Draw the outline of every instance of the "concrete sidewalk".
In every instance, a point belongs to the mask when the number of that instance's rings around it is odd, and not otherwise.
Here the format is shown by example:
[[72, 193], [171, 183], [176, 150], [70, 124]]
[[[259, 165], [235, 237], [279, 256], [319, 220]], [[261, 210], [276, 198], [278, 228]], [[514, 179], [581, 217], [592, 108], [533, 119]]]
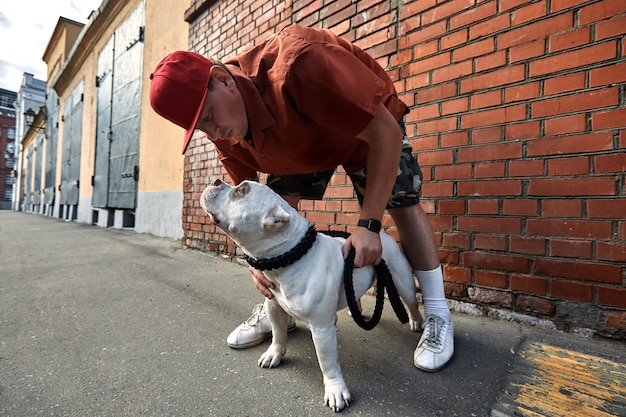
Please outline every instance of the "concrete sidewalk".
[[[267, 344], [241, 351], [231, 350], [224, 342], [229, 332], [247, 318], [254, 304], [263, 301], [253, 285], [246, 268], [212, 254], [180, 249], [180, 243], [128, 231], [112, 230], [9, 211], [0, 211], [0, 417], [54, 416], [321, 416], [333, 413], [322, 405], [323, 385], [310, 335], [301, 325], [291, 334], [287, 357], [278, 369], [259, 369], [255, 363]], [[432, 375], [418, 370], [412, 365], [412, 354], [420, 336], [399, 323], [387, 304], [380, 325], [370, 332], [362, 331], [343, 310], [339, 315], [338, 327], [343, 374], [355, 400], [343, 415], [374, 416], [488, 416], [563, 415], [626, 416], [626, 344], [543, 330], [514, 323], [454, 313], [456, 353], [449, 366]], [[373, 297], [364, 298], [364, 311], [373, 311]]]

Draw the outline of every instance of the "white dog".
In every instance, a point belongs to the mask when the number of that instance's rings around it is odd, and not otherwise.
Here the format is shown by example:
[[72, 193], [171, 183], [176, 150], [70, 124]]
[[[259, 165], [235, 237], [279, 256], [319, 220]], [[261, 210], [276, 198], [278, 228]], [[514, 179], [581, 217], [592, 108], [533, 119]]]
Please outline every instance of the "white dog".
[[[338, 360], [338, 349], [336, 329], [337, 311], [347, 306], [345, 292], [342, 285], [343, 279], [344, 261], [341, 250], [344, 240], [315, 233], [308, 221], [277, 194], [268, 187], [256, 182], [244, 181], [235, 188], [217, 179], [202, 192], [201, 205], [215, 225], [219, 227], [238, 244], [246, 255], [256, 260], [276, 260], [290, 257], [295, 246], [301, 248], [304, 241], [305, 253], [292, 264], [264, 271], [265, 276], [275, 284], [274, 299], [266, 300], [267, 312], [272, 328], [272, 341], [268, 349], [261, 356], [258, 363], [260, 367], [269, 368], [278, 366], [286, 352], [288, 313], [310, 329], [323, 377], [325, 389], [324, 402], [335, 411], [339, 411], [351, 402], [351, 395], [344, 381]], [[385, 233], [381, 233], [383, 255], [399, 293], [409, 311], [411, 330], [416, 331], [421, 330], [422, 317], [418, 310], [414, 280], [410, 266], [395, 240]], [[375, 281], [373, 266], [353, 270], [355, 297], [360, 298]], [[306, 248], [312, 236], [311, 249]]]

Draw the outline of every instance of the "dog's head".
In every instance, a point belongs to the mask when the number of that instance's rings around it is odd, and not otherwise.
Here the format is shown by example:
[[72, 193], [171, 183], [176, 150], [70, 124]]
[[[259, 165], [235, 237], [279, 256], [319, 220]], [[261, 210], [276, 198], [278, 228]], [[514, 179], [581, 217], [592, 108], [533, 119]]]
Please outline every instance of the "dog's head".
[[245, 250], [255, 247], [261, 241], [268, 238], [274, 238], [288, 227], [292, 219], [297, 213], [285, 200], [268, 187], [257, 182], [245, 181], [234, 187], [220, 180], [216, 180], [203, 191], [200, 201], [201, 205], [213, 224], [222, 229], [225, 233]]

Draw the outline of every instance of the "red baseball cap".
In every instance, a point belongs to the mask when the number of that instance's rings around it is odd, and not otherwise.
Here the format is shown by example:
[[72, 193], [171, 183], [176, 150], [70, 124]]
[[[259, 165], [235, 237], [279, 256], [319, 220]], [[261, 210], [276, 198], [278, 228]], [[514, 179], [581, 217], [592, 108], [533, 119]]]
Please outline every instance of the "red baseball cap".
[[150, 88], [150, 103], [156, 113], [186, 130], [182, 153], [184, 154], [188, 146], [190, 139], [194, 132], [207, 93], [212, 63], [201, 55], [194, 52], [184, 51], [176, 51], [164, 57], [150, 76], [151, 81]]

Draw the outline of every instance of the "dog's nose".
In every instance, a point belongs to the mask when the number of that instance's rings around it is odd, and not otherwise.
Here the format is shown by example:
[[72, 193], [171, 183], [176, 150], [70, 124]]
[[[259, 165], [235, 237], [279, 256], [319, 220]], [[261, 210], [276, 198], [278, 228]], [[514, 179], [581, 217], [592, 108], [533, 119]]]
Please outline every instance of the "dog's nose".
[[217, 179], [213, 181], [212, 185], [214, 186], [218, 186], [222, 184], [222, 181], [219, 179]]

